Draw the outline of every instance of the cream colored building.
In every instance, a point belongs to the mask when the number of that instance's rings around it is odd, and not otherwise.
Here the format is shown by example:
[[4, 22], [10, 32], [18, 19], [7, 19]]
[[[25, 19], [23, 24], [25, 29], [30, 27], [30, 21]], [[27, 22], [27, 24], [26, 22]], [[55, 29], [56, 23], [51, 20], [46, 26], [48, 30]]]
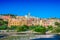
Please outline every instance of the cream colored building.
[[57, 22], [57, 20], [55, 19], [41, 19], [40, 21], [40, 25], [44, 26], [48, 27], [47, 26], [51, 25], [55, 27], [55, 22]]
[[9, 19], [8, 23], [8, 27], [13, 26], [20, 26], [21, 25], [21, 21], [17, 19], [13, 18]]

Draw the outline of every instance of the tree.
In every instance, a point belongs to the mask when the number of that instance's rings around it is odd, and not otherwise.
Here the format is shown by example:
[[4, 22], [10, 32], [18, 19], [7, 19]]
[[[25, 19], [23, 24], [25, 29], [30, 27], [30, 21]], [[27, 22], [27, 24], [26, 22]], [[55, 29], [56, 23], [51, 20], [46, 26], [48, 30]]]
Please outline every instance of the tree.
[[60, 33], [60, 27], [56, 27], [52, 32], [53, 33]]
[[17, 15], [8, 13], [9, 14], [0, 14], [0, 15], [5, 16], [10, 16], [14, 18], [16, 18]]
[[25, 25], [21, 26], [18, 26], [16, 30], [18, 31], [16, 32], [26, 31], [30, 28], [29, 27]]
[[36, 26], [32, 25], [33, 26], [29, 26], [29, 30], [34, 30]]
[[29, 29], [28, 26], [24, 25], [22, 26], [20, 27], [22, 27], [22, 31], [25, 31]]
[[37, 26], [39, 27], [36, 27], [34, 31], [39, 32], [43, 34], [46, 32], [46, 28], [42, 26]]
[[18, 27], [16, 26], [10, 26], [12, 27], [9, 29], [14, 30]]
[[3, 21], [4, 24], [8, 24], [8, 21]]
[[1, 18], [0, 20], [0, 26], [4, 25], [3, 24], [3, 20]]
[[1, 27], [0, 25], [0, 30], [6, 30], [8, 27], [6, 25], [2, 25]]
[[55, 30], [52, 30], [52, 33], [60, 33], [60, 23], [59, 22], [55, 22], [55, 24], [57, 27], [53, 29]]
[[16, 30], [17, 32], [21, 32], [22, 31], [22, 27], [17, 27]]
[[59, 22], [55, 22], [56, 27], [57, 26], [60, 26], [60, 23]]
[[53, 30], [53, 26], [49, 25], [51, 26], [48, 26], [46, 30], [48, 31]]
[[0, 26], [5, 25], [9, 24], [8, 23], [8, 21], [4, 21], [3, 19], [0, 19]]

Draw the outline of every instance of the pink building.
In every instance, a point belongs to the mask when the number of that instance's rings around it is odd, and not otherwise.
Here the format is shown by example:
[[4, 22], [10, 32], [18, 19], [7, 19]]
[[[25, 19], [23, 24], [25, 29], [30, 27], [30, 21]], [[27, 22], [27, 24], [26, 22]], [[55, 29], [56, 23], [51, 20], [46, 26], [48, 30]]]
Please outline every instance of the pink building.
[[45, 26], [46, 26], [46, 27], [51, 25], [55, 27], [55, 24], [56, 20], [54, 19], [45, 19], [47, 20], [43, 19], [42, 19], [40, 23], [40, 25]]
[[11, 17], [12, 16], [3, 16], [1, 17], [4, 21], [8, 21]]

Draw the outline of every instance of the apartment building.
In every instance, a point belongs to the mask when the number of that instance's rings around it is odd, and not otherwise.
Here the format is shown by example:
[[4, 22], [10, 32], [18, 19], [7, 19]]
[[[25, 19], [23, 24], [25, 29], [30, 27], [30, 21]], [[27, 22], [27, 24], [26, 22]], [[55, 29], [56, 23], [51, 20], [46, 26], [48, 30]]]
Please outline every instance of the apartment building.
[[1, 16], [1, 19], [5, 20], [3, 21], [8, 21], [11, 17], [12, 16]]
[[40, 21], [40, 25], [47, 27], [47, 26], [52, 25], [54, 27], [56, 27], [55, 22], [60, 22], [60, 20], [58, 19], [41, 19]]
[[10, 18], [8, 21], [8, 27], [15, 26], [20, 26], [21, 25], [21, 21], [17, 19], [13, 18]]

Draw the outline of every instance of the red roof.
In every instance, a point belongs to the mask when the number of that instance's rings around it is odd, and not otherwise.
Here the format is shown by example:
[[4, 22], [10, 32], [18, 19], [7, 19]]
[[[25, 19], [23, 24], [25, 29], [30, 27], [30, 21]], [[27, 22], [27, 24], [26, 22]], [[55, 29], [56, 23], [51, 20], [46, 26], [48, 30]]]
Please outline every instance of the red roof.
[[3, 19], [9, 19], [11, 17], [9, 16], [2, 16]]

